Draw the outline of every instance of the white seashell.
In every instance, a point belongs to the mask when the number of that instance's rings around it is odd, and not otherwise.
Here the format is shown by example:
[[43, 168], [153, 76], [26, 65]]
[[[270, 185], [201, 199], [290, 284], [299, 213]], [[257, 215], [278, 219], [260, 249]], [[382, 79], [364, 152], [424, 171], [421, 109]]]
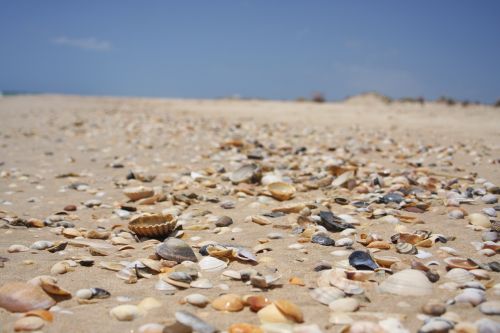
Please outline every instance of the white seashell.
[[203, 289], [208, 289], [213, 288], [213, 284], [207, 279], [203, 278], [194, 281], [190, 283], [190, 286], [194, 288]]
[[354, 241], [350, 238], [341, 238], [336, 241], [335, 242], [335, 246], [341, 247], [345, 247], [353, 245]]
[[352, 236], [357, 234], [357, 230], [353, 228], [348, 228], [344, 230], [339, 233], [342, 236]]
[[353, 251], [343, 250], [337, 250], [330, 253], [330, 254], [334, 256], [346, 256], [351, 255], [349, 254]]
[[449, 279], [450, 280], [459, 284], [463, 284], [469, 281], [470, 281], [474, 280], [474, 276], [468, 271], [464, 269], [460, 268], [453, 268], [445, 274], [445, 278]]
[[54, 246], [54, 243], [49, 241], [41, 240], [33, 243], [30, 247], [32, 249], [40, 250], [44, 250], [50, 247]]
[[84, 299], [91, 299], [92, 297], [92, 290], [90, 289], [81, 289], [77, 291], [75, 295], [76, 295], [77, 298]]
[[155, 288], [156, 290], [165, 291], [176, 291], [177, 289], [176, 287], [160, 279], [159, 279], [157, 283], [155, 284]]
[[500, 315], [500, 301], [489, 301], [481, 304], [480, 303], [479, 310], [483, 313], [489, 315]]
[[487, 208], [483, 208], [482, 211], [485, 215], [492, 217], [496, 217], [497, 215], [497, 213], [495, 209], [491, 207], [485, 207]]
[[478, 289], [472, 288], [466, 288], [468, 289], [464, 289], [462, 293], [456, 296], [454, 300], [458, 303], [469, 303], [474, 306], [478, 305], [486, 300], [486, 295], [484, 291]]
[[138, 329], [138, 333], [162, 333], [165, 326], [157, 323], [146, 323], [148, 324], [141, 325]]
[[354, 298], [340, 298], [329, 303], [329, 307], [332, 311], [339, 312], [352, 312], [357, 311], [360, 305], [358, 300]]
[[498, 202], [498, 199], [496, 195], [492, 194], [487, 194], [482, 197], [481, 196], [481, 201], [482, 201], [486, 204], [494, 204]]
[[354, 323], [354, 319], [347, 314], [345, 313], [331, 313], [329, 318], [329, 322], [335, 325], [348, 325]]
[[147, 297], [143, 299], [137, 306], [139, 308], [140, 312], [144, 313], [152, 309], [161, 307], [163, 305], [159, 301], [152, 297]]
[[450, 247], [439, 247], [439, 250], [451, 255], [455, 256], [459, 256], [459, 252], [455, 249]]
[[433, 294], [433, 287], [427, 278], [425, 274], [420, 271], [411, 269], [405, 269], [389, 277], [380, 284], [379, 288], [381, 292], [394, 294], [404, 296], [421, 296]]
[[184, 299], [184, 301], [192, 305], [200, 307], [205, 307], [209, 302], [209, 300], [206, 296], [199, 294], [194, 293], [196, 294], [191, 294], [186, 296]]
[[382, 320], [377, 323], [386, 331], [384, 332], [399, 333], [410, 333], [410, 331], [406, 329], [403, 325], [398, 319], [394, 318], [389, 318]]
[[417, 254], [415, 254], [415, 258], [416, 257], [420, 259], [427, 259], [433, 256], [432, 253], [425, 251], [421, 249], [419, 249]]
[[469, 223], [473, 225], [482, 227], [486, 228], [490, 228], [491, 227], [491, 223], [488, 217], [483, 214], [479, 213], [473, 213], [469, 215]]
[[209, 272], [215, 272], [223, 269], [227, 267], [227, 263], [219, 259], [209, 256], [207, 256], [200, 260], [198, 264], [201, 270]]
[[315, 300], [323, 304], [327, 305], [338, 299], [340, 299], [344, 297], [345, 296], [344, 292], [337, 288], [333, 287], [320, 287], [314, 289], [309, 292], [310, 296]]
[[114, 318], [120, 321], [131, 321], [139, 317], [140, 313], [139, 309], [137, 306], [133, 305], [120, 305], [110, 310], [110, 315]]
[[232, 270], [227, 270], [223, 272], [222, 275], [230, 278], [236, 280], [241, 280], [241, 274], [239, 272]]
[[7, 251], [10, 253], [13, 253], [26, 252], [30, 250], [29, 248], [23, 245], [18, 244], [14, 244], [10, 246], [9, 247]]
[[295, 243], [288, 246], [289, 249], [299, 250], [304, 248], [304, 245], [299, 243]]
[[465, 215], [463, 211], [459, 209], [453, 209], [448, 213], [448, 217], [452, 219], [463, 219]]

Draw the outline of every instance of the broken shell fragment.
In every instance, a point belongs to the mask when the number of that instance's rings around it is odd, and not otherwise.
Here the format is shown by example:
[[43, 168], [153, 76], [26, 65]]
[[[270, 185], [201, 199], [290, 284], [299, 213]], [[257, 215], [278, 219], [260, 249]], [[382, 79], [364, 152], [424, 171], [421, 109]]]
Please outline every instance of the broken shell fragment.
[[140, 311], [138, 307], [139, 306], [125, 304], [124, 305], [120, 305], [113, 308], [109, 312], [112, 317], [120, 321], [131, 321], [135, 319], [140, 316]]
[[56, 302], [44, 292], [42, 288], [38, 286], [21, 282], [8, 282], [1, 287], [0, 288], [0, 307], [1, 307], [11, 312], [24, 312], [41, 309], [46, 309], [54, 305]]
[[230, 180], [235, 184], [246, 182], [247, 183], [254, 183], [259, 182], [262, 176], [260, 169], [256, 164], [248, 164], [244, 165], [235, 171], [230, 175]]

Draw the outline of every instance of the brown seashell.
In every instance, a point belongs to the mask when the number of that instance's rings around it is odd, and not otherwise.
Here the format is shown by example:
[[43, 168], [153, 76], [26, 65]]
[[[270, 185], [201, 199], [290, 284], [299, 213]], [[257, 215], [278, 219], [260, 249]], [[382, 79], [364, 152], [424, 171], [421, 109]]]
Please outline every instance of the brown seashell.
[[169, 214], [165, 215], [155, 214], [143, 214], [130, 220], [128, 228], [139, 236], [152, 237], [150, 238], [164, 237], [171, 233], [175, 229], [176, 225], [176, 220], [173, 216]]
[[428, 239], [423, 240], [416, 243], [415, 246], [418, 247], [423, 247], [428, 248], [432, 247], [434, 243], [432, 239], [428, 238]]
[[262, 333], [264, 332], [260, 327], [245, 323], [237, 323], [231, 325], [228, 330], [229, 333]]
[[305, 284], [303, 280], [297, 277], [292, 277], [289, 279], [289, 283], [293, 285], [304, 286], [305, 286]]
[[14, 324], [14, 330], [15, 332], [24, 331], [22, 332], [28, 331], [32, 331], [39, 330], [43, 327], [45, 323], [44, 320], [39, 317], [33, 316], [29, 316], [27, 317], [23, 317], [17, 320]]
[[154, 191], [151, 187], [137, 186], [139, 187], [135, 187], [124, 189], [123, 192], [130, 200], [135, 201], [145, 198], [150, 197], [154, 195]]
[[249, 305], [251, 311], [256, 312], [257, 312], [263, 308], [271, 303], [268, 298], [260, 295], [255, 295], [257, 296], [251, 296], [244, 298], [245, 303]]
[[251, 221], [257, 224], [262, 225], [268, 225], [273, 223], [270, 220], [263, 216], [259, 215], [253, 215], [255, 216], [251, 216]]
[[475, 262], [470, 259], [457, 257], [448, 257], [450, 258], [445, 258], [444, 261], [447, 265], [447, 269], [460, 268], [467, 270], [471, 270], [479, 268], [478, 267], [478, 266]]
[[374, 241], [373, 236], [366, 233], [361, 233], [356, 241], [361, 244], [366, 246], [367, 245]]
[[293, 213], [298, 213], [302, 211], [303, 209], [307, 207], [307, 205], [303, 203], [291, 203], [284, 206], [275, 208], [272, 209], [273, 212], [281, 212], [286, 214]]
[[24, 314], [26, 317], [29, 316], [34, 316], [39, 317], [48, 322], [52, 322], [53, 320], [53, 316], [52, 312], [45, 310], [31, 310], [33, 311], [29, 311]]
[[374, 277], [375, 273], [374, 271], [367, 271], [358, 270], [354, 271], [345, 271], [345, 272], [347, 279], [357, 281], [366, 281], [370, 280], [370, 278]]
[[394, 264], [401, 261], [400, 259], [396, 257], [386, 256], [375, 256], [374, 254], [373, 258], [376, 263], [380, 266], [385, 268], [389, 268]]
[[103, 231], [91, 230], [87, 232], [85, 236], [90, 239], [104, 239], [102, 240], [108, 239], [111, 233], [106, 231]]
[[93, 256], [108, 256], [109, 254], [108, 252], [102, 249], [98, 248], [97, 248], [90, 246], [88, 249], [89, 253]]
[[62, 232], [63, 236], [67, 237], [68, 238], [74, 238], [82, 236], [82, 235], [77, 229], [73, 228], [65, 228]]
[[367, 245], [367, 248], [373, 248], [387, 250], [391, 248], [391, 244], [385, 241], [374, 241]]
[[40, 287], [47, 293], [51, 295], [66, 297], [71, 297], [71, 293], [68, 291], [58, 286], [53, 278], [49, 277], [45, 277], [43, 276], [41, 277], [40, 278]]
[[294, 322], [299, 323], [304, 323], [303, 314], [301, 310], [298, 306], [291, 302], [286, 300], [277, 300], [273, 302], [280, 311], [287, 317], [293, 319]]
[[41, 309], [46, 309], [52, 306], [56, 303], [53, 299], [46, 294], [41, 287], [22, 282], [9, 282], [0, 287], [0, 307], [1, 307], [11, 312], [24, 312]]
[[288, 200], [292, 198], [296, 191], [294, 187], [290, 184], [283, 182], [275, 182], [268, 185], [267, 188], [271, 194], [273, 198], [282, 201]]
[[214, 300], [213, 300], [211, 304], [213, 308], [219, 311], [237, 312], [242, 310], [244, 308], [244, 304], [240, 296], [235, 294], [227, 294], [219, 297]]

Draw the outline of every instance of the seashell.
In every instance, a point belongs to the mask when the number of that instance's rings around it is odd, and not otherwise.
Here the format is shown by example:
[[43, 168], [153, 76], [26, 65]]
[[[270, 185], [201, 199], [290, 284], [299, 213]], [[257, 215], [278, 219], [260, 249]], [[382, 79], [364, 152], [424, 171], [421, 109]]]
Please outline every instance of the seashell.
[[463, 211], [459, 209], [453, 209], [449, 211], [448, 216], [449, 218], [454, 219], [463, 219], [465, 215]]
[[374, 277], [374, 272], [372, 271], [345, 271], [346, 278], [350, 280], [359, 281], [368, 281], [369, 279]]
[[275, 182], [268, 185], [267, 188], [273, 197], [274, 198], [281, 201], [285, 201], [291, 199], [295, 193], [296, 191], [294, 187], [290, 184], [283, 182]]
[[318, 234], [316, 235], [315, 235], [311, 238], [311, 242], [325, 246], [333, 246], [335, 245], [335, 241], [329, 237], [324, 235]]
[[140, 259], [140, 262], [150, 270], [157, 273], [162, 271], [162, 265], [160, 262], [160, 261], [147, 258], [143, 259]]
[[151, 197], [155, 194], [153, 188], [141, 186], [137, 186], [139, 187], [133, 187], [124, 189], [123, 192], [131, 201], [136, 201], [145, 198]]
[[56, 302], [44, 292], [42, 288], [38, 286], [21, 282], [6, 282], [0, 289], [0, 307], [1, 307], [11, 312], [24, 312], [41, 309], [46, 309], [54, 305]]
[[251, 295], [253, 296], [244, 297], [244, 302], [249, 306], [251, 311], [256, 312], [257, 312], [263, 308], [271, 303], [268, 298], [265, 297], [260, 295]]
[[394, 264], [401, 261], [400, 259], [396, 257], [386, 256], [378, 256], [374, 255], [373, 258], [376, 263], [380, 266], [384, 268], [389, 268]]
[[155, 287], [156, 290], [165, 291], [174, 292], [178, 289], [176, 287], [168, 283], [161, 279], [161, 275], [160, 278], [160, 279], [156, 282]]
[[404, 243], [399, 243], [395, 246], [398, 253], [405, 254], [417, 254], [418, 252], [417, 248], [413, 245], [409, 243], [406, 243], [402, 242]]
[[208, 245], [206, 249], [207, 253], [212, 257], [224, 259], [225, 258], [229, 259], [233, 259], [234, 258], [233, 251], [234, 249], [220, 245], [216, 244], [217, 245]]
[[453, 323], [440, 317], [434, 317], [430, 320], [426, 321], [423, 326], [419, 329], [418, 333], [431, 333], [448, 332], [454, 326]]
[[290, 318], [296, 323], [303, 323], [304, 321], [303, 314], [301, 310], [298, 306], [291, 302], [287, 300], [277, 300], [272, 303], [288, 318]]
[[497, 211], [492, 207], [487, 207], [482, 209], [482, 213], [483, 213], [488, 216], [491, 217], [495, 218], [497, 215]]
[[52, 322], [54, 317], [51, 311], [45, 310], [33, 310], [25, 313], [24, 314], [25, 317], [32, 316], [38, 317], [42, 319], [47, 322]]
[[140, 316], [139, 306], [131, 305], [124, 304], [126, 305], [120, 305], [113, 308], [109, 312], [112, 317], [120, 321], [131, 321], [135, 319]]
[[330, 314], [329, 321], [329, 322], [335, 325], [349, 325], [354, 323], [354, 319], [352, 317], [345, 313], [337, 313], [333, 312]]
[[476, 269], [479, 267], [478, 266], [475, 262], [470, 259], [457, 257], [448, 257], [450, 258], [445, 258], [444, 261], [446, 264], [448, 269], [459, 268], [465, 269], [468, 270]]
[[220, 216], [215, 222], [215, 226], [220, 227], [228, 227], [228, 226], [233, 224], [233, 221], [231, 217], [227, 216]]
[[435, 301], [430, 301], [422, 306], [422, 309], [423, 313], [432, 316], [440, 316], [446, 312], [446, 305], [443, 303]]
[[40, 277], [40, 282], [39, 286], [47, 293], [51, 295], [59, 296], [64, 297], [71, 297], [71, 293], [68, 291], [62, 288], [57, 285], [55, 279], [54, 279], [50, 277]]
[[169, 234], [175, 229], [177, 222], [173, 215], [147, 214], [142, 214], [131, 219], [128, 225], [129, 229], [139, 236], [154, 238], [165, 237]]
[[42, 318], [35, 316], [26, 316], [28, 317], [23, 317], [17, 320], [14, 324], [14, 331], [16, 332], [21, 331], [25, 332], [26, 331], [33, 331], [40, 330], [45, 324], [44, 320]]
[[490, 249], [486, 248], [488, 249], [483, 249], [479, 251], [478, 250], [478, 254], [490, 257], [490, 256], [494, 256], [496, 253], [496, 251], [491, 249]]
[[7, 250], [8, 253], [13, 253], [26, 252], [30, 250], [29, 248], [23, 245], [18, 244], [14, 244], [10, 246], [9, 247]]
[[259, 215], [253, 215], [255, 216], [251, 216], [250, 218], [252, 222], [261, 225], [267, 225], [272, 224], [272, 221], [263, 216]]
[[391, 237], [391, 241], [394, 243], [408, 243], [413, 245], [425, 239], [426, 239], [426, 235], [422, 234], [412, 233], [401, 232], [403, 233], [396, 234], [392, 236]]
[[70, 269], [69, 265], [64, 261], [62, 261], [57, 263], [52, 266], [50, 271], [52, 275], [59, 274], [64, 274], [71, 270]]
[[76, 297], [82, 299], [91, 299], [92, 297], [92, 290], [90, 289], [79, 289], [75, 294]]
[[492, 320], [488, 318], [484, 318], [477, 320], [475, 323], [475, 328], [477, 329], [477, 333], [492, 333], [500, 331], [500, 323], [497, 322], [499, 321]]
[[171, 280], [182, 282], [189, 284], [191, 281], [192, 283], [192, 278], [188, 273], [179, 271], [169, 273], [168, 278]]
[[204, 279], [199, 279], [190, 283], [190, 286], [194, 288], [203, 289], [208, 289], [213, 288], [213, 286], [211, 282], [207, 279], [203, 278]]
[[439, 250], [451, 255], [456, 256], [460, 255], [459, 254], [459, 253], [456, 249], [449, 247], [439, 247]]
[[260, 168], [255, 164], [248, 164], [244, 165], [232, 173], [229, 177], [232, 183], [236, 184], [241, 183], [255, 183], [259, 182], [262, 176]]
[[347, 223], [343, 220], [329, 211], [320, 211], [320, 219], [318, 223], [329, 231], [332, 232], [341, 232], [346, 229], [353, 228], [355, 227], [351, 224]]
[[[183, 310], [175, 312], [175, 318], [177, 322], [185, 326], [189, 327], [193, 331], [200, 333], [214, 333], [218, 332], [218, 330], [195, 315]], [[171, 331], [166, 329], [162, 332], [166, 333], [173, 332], [177, 333], [182, 331], [176, 330]]]
[[[342, 269], [334, 269], [329, 271], [325, 271], [323, 274], [327, 276], [329, 284], [343, 291], [344, 293], [353, 295], [364, 294], [364, 286], [370, 286], [370, 284], [366, 282], [363, 282], [352, 280], [347, 279], [346, 275], [346, 271]], [[318, 282], [319, 285], [319, 279]]]
[[199, 266], [201, 270], [209, 272], [214, 272], [219, 271], [227, 267], [227, 263], [226, 262], [221, 260], [214, 257], [208, 256], [209, 257], [205, 257], [199, 262]]
[[100, 267], [107, 270], [116, 271], [116, 272], [120, 271], [125, 267], [122, 264], [113, 262], [107, 262], [103, 261], [99, 263], [99, 267]]
[[480, 304], [486, 300], [486, 295], [484, 291], [474, 288], [468, 288], [463, 290], [461, 294], [458, 295], [454, 298], [455, 302], [460, 303], [468, 303], [474, 306], [476, 306]]
[[374, 248], [378, 249], [387, 250], [391, 248], [391, 244], [385, 241], [374, 241], [367, 245], [367, 248]]
[[427, 278], [425, 274], [417, 270], [405, 269], [390, 276], [380, 284], [379, 288], [381, 292], [404, 296], [420, 296], [429, 295], [433, 293], [432, 285]]
[[353, 312], [358, 310], [360, 305], [358, 300], [354, 298], [341, 298], [329, 303], [329, 307], [332, 311], [341, 312]]
[[227, 294], [219, 297], [213, 300], [211, 304], [213, 308], [219, 311], [237, 312], [242, 310], [244, 308], [244, 304], [240, 296], [235, 294]]
[[498, 240], [499, 234], [498, 232], [494, 231], [484, 231], [482, 235], [482, 240], [485, 241], [490, 241], [495, 242]]
[[348, 332], [351, 333], [383, 333], [387, 332], [378, 324], [373, 322], [358, 320], [350, 324]]
[[273, 210], [271, 211], [276, 213], [276, 212], [288, 214], [291, 213], [300, 213], [303, 209], [307, 207], [306, 204], [302, 203], [292, 203], [279, 207], [271, 209]]
[[378, 266], [374, 261], [370, 255], [369, 253], [362, 251], [354, 251], [349, 257], [349, 264], [353, 267], [360, 270], [374, 270], [378, 268]]
[[138, 333], [162, 333], [164, 329], [164, 325], [156, 323], [146, 323], [148, 324], [141, 325], [138, 329]]
[[75, 228], [64, 228], [62, 232], [62, 235], [68, 238], [72, 238], [81, 237], [82, 235], [82, 233]]
[[228, 330], [228, 333], [262, 333], [264, 332], [260, 327], [245, 323], [237, 323], [231, 325]]
[[321, 287], [313, 289], [309, 293], [309, 295], [315, 300], [323, 304], [327, 305], [336, 300], [344, 297], [345, 293], [341, 290], [337, 288], [333, 287]]
[[478, 226], [486, 228], [490, 228], [491, 227], [491, 223], [488, 217], [483, 214], [479, 213], [473, 213], [468, 216], [469, 220], [469, 223], [472, 225]]
[[500, 301], [489, 301], [482, 303], [479, 305], [479, 309], [483, 314], [490, 315], [500, 315]]
[[445, 274], [446, 278], [454, 282], [461, 284], [474, 280], [474, 276], [468, 271], [462, 268], [454, 268], [450, 270]]
[[416, 243], [415, 246], [416, 247], [420, 247], [431, 248], [434, 243], [432, 239], [428, 238], [428, 239], [423, 240]]
[[206, 296], [199, 294], [198, 294], [194, 293], [196, 294], [191, 294], [184, 297], [184, 301], [192, 305], [199, 307], [205, 307], [209, 302], [208, 298]]
[[498, 199], [496, 195], [492, 194], [487, 194], [481, 197], [481, 201], [482, 201], [486, 204], [494, 204], [498, 202]]
[[156, 248], [156, 252], [161, 258], [179, 263], [184, 261], [188, 261], [197, 262], [198, 260], [195, 254], [189, 245], [183, 241], [177, 238], [169, 237], [163, 243], [159, 244]]
[[483, 269], [472, 269], [474, 270], [470, 270], [469, 272], [474, 275], [475, 278], [479, 280], [487, 280], [491, 279], [491, 276], [489, 275], [487, 270]]
[[32, 249], [40, 250], [44, 250], [51, 247], [55, 245], [55, 243], [50, 241], [41, 240], [33, 243], [30, 247]]
[[355, 243], [354, 242], [351, 238], [344, 237], [346, 238], [342, 238], [338, 239], [335, 243], [335, 246], [342, 247], [346, 247], [351, 246]]

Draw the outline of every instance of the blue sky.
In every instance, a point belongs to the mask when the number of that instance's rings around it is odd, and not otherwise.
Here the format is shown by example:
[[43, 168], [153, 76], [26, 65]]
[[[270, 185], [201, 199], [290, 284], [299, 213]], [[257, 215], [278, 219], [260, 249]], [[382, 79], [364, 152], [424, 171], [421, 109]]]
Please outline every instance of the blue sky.
[[288, 99], [311, 95], [314, 91], [323, 92], [328, 99], [338, 99], [364, 91], [378, 91], [391, 97], [422, 96], [431, 99], [446, 95], [461, 99], [478, 100], [490, 103], [500, 98], [500, 1], [423, 0], [419, 1], [272, 1], [110, 1], [88, 1], [0, 1], [0, 89], [94, 95], [145, 96], [195, 98], [213, 98], [237, 94], [244, 97]]

